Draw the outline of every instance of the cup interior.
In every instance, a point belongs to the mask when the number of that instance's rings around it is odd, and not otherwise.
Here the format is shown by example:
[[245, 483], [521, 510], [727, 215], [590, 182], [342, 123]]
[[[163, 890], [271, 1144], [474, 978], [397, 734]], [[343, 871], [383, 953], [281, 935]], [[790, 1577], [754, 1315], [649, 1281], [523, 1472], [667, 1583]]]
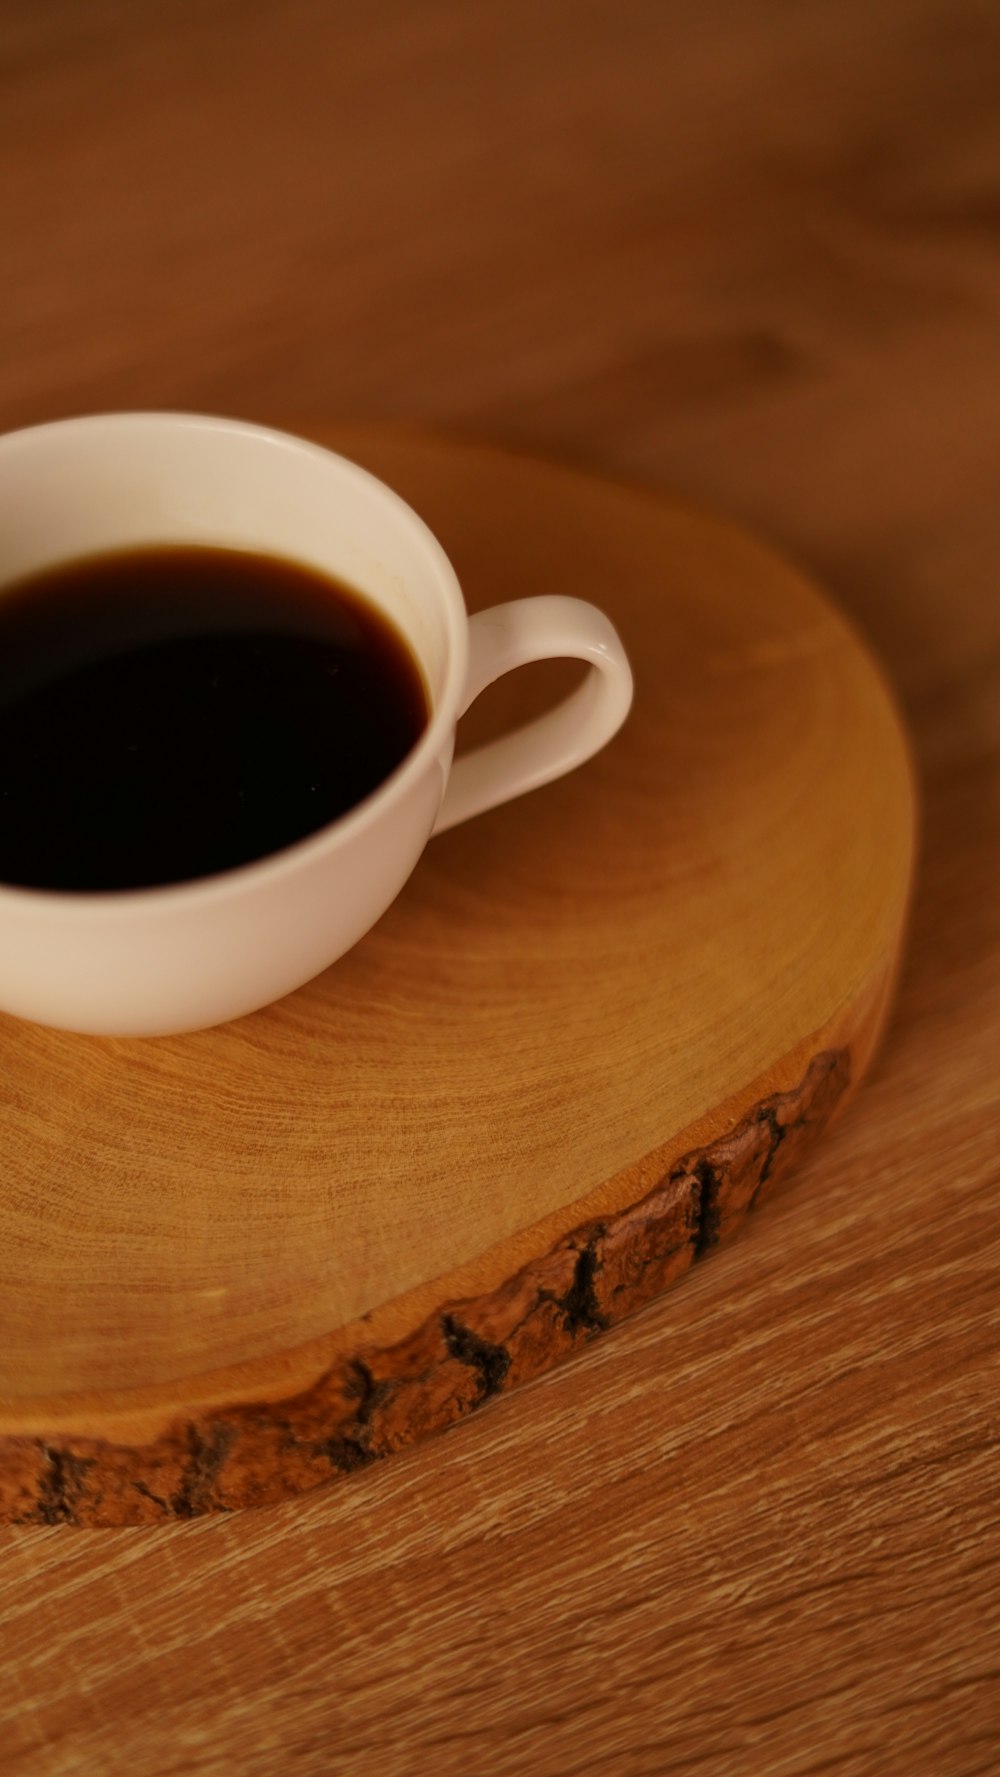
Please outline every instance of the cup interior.
[[464, 606], [452, 568], [430, 531], [400, 498], [357, 465], [300, 439], [238, 422], [175, 414], [124, 414], [58, 422], [7, 435], [0, 442], [0, 586], [65, 559], [146, 544], [185, 543], [265, 552], [302, 562], [349, 584], [379, 606], [396, 623], [422, 668], [435, 716], [456, 716], [465, 667], [466, 637]]

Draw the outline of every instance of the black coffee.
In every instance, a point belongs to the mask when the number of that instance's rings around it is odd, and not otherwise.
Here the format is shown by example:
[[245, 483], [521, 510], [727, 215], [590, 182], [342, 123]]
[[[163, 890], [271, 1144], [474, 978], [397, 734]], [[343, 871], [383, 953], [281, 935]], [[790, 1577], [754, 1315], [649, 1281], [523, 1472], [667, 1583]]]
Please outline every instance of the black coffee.
[[297, 564], [250, 553], [199, 547], [153, 547], [72, 561], [4, 588], [0, 600], [0, 883], [53, 890], [112, 891], [179, 882], [231, 869], [291, 845], [356, 806], [400, 764], [427, 725], [428, 705], [420, 671], [399, 634], [358, 593]]

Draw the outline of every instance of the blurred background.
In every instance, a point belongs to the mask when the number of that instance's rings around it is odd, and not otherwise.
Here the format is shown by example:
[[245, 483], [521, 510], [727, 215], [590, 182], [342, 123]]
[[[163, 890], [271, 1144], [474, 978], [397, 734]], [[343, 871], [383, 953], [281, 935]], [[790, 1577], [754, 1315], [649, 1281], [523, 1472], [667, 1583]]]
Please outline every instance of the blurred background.
[[291, 424], [358, 418], [410, 419], [664, 483], [760, 522], [839, 575], [846, 530], [872, 570], [882, 550], [910, 549], [913, 480], [921, 482], [921, 576], [946, 542], [954, 501], [986, 502], [996, 469], [992, 441], [1000, 391], [1000, 129], [997, 124], [1000, 11], [993, 0], [402, 0], [4, 0], [0, 10], [0, 187], [4, 273], [0, 320], [0, 426], [112, 407], [183, 406]]

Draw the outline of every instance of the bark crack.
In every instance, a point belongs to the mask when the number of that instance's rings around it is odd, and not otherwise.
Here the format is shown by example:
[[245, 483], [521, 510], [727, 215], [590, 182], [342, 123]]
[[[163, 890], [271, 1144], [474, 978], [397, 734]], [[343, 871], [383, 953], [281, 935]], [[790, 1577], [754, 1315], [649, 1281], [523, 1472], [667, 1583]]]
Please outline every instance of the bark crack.
[[791, 1124], [780, 1124], [775, 1109], [771, 1106], [763, 1106], [758, 1110], [757, 1122], [767, 1124], [770, 1132], [771, 1144], [755, 1189], [759, 1190], [769, 1177], [779, 1149], [790, 1129], [801, 1127], [804, 1121], [801, 1117]]
[[389, 1384], [377, 1383], [368, 1365], [360, 1357], [350, 1360], [348, 1378], [345, 1392], [356, 1399], [358, 1405], [343, 1431], [313, 1445], [315, 1453], [324, 1456], [339, 1473], [352, 1473], [377, 1461], [380, 1453], [372, 1449], [370, 1443], [370, 1428], [374, 1412], [389, 1391]]
[[78, 1457], [70, 1452], [42, 1443], [41, 1449], [45, 1459], [45, 1465], [38, 1494], [37, 1515], [43, 1523], [52, 1524], [77, 1521], [77, 1506], [86, 1495], [88, 1471], [94, 1466], [94, 1459]]
[[316, 1453], [326, 1457], [333, 1469], [340, 1473], [352, 1473], [373, 1463], [378, 1460], [378, 1454], [358, 1439], [347, 1435], [332, 1436], [315, 1446]]
[[157, 1494], [142, 1480], [133, 1479], [131, 1485], [136, 1492], [153, 1503], [166, 1515], [171, 1509], [167, 1499]]
[[707, 1159], [703, 1158], [694, 1167], [693, 1176], [696, 1182], [697, 1194], [694, 1219], [695, 1225], [693, 1243], [694, 1259], [700, 1258], [718, 1242], [721, 1222], [719, 1202], [721, 1180], [718, 1171]]
[[450, 1314], [444, 1314], [441, 1319], [442, 1334], [449, 1354], [460, 1363], [470, 1368], [476, 1373], [478, 1393], [473, 1405], [477, 1406], [492, 1396], [501, 1392], [510, 1368], [511, 1358], [507, 1346], [482, 1339]]
[[183, 1471], [179, 1488], [170, 1498], [170, 1508], [179, 1518], [191, 1518], [211, 1509], [220, 1510], [226, 1509], [215, 1494], [215, 1483], [236, 1435], [235, 1427], [220, 1421], [215, 1424], [206, 1436], [194, 1423], [187, 1426], [188, 1459]]
[[601, 1311], [595, 1287], [595, 1278], [602, 1265], [598, 1256], [598, 1245], [606, 1238], [607, 1230], [603, 1223], [596, 1225], [586, 1244], [579, 1249], [571, 1285], [562, 1297], [551, 1297], [563, 1314], [567, 1331], [574, 1336], [580, 1332], [594, 1334], [606, 1329], [610, 1323], [608, 1317]]

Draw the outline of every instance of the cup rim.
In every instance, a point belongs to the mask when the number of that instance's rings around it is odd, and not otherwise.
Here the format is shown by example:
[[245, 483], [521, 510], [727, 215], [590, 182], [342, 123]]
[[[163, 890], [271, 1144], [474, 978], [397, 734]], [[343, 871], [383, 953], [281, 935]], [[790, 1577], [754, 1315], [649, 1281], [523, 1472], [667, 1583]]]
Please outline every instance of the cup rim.
[[457, 722], [468, 665], [468, 616], [457, 575], [445, 551], [425, 521], [391, 486], [350, 458], [299, 435], [249, 421], [182, 410], [116, 410], [57, 419], [0, 434], [0, 477], [7, 453], [31, 439], [107, 430], [124, 434], [140, 426], [207, 431], [251, 438], [319, 461], [347, 479], [364, 482], [400, 519], [432, 570], [445, 613], [448, 652], [444, 683], [420, 738], [399, 765], [361, 802], [317, 831], [259, 859], [217, 873], [180, 882], [98, 892], [37, 888], [0, 882], [0, 909], [13, 912], [18, 909], [64, 917], [68, 912], [91, 921], [194, 907], [224, 898], [251, 893], [299, 867], [335, 853], [382, 818], [388, 806], [404, 799], [409, 788], [444, 750]]

